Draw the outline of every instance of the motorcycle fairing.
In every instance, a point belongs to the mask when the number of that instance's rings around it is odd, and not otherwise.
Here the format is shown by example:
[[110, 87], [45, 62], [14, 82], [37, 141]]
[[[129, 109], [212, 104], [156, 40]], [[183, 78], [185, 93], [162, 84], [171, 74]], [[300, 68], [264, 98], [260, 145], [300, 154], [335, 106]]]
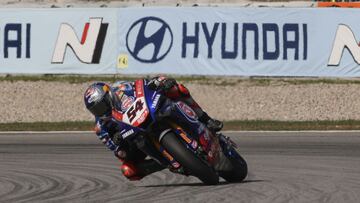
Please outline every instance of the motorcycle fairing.
[[135, 92], [136, 98], [132, 105], [128, 108], [124, 114], [123, 113], [122, 122], [123, 122], [136, 127], [140, 126], [146, 119], [148, 117], [149, 111], [145, 97], [144, 88], [144, 81], [142, 80], [136, 80], [135, 83]]

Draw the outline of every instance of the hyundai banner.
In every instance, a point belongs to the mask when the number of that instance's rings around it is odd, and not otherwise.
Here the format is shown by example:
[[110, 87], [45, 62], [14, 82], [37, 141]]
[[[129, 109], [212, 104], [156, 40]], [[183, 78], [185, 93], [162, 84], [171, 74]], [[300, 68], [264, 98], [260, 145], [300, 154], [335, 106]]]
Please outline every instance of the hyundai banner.
[[116, 73], [116, 68], [117, 46], [118, 42], [117, 31], [117, 9], [92, 9], [1, 9], [0, 15], [1, 37], [0, 55], [1, 59], [0, 68], [0, 73], [81, 73], [85, 74]]
[[247, 8], [213, 7], [190, 7], [186, 8], [172, 7], [130, 7], [128, 8], [103, 8], [23, 9], [1, 9], [0, 16], [0, 59], [0, 73], [20, 73], [101, 74], [179, 74], [249, 76], [315, 76], [360, 77], [360, 26], [357, 20], [360, 16], [358, 9], [320, 8]]
[[152, 74], [156, 73], [177, 74], [220, 75], [255, 76], [319, 76], [356, 77], [360, 76], [360, 47], [357, 39], [360, 39], [360, 25], [358, 21], [360, 14], [358, 9], [341, 9], [331, 8], [327, 9], [305, 8], [223, 8], [219, 7], [167, 8], [158, 7], [154, 8], [121, 8], [119, 14], [119, 50], [117, 66], [120, 74]]

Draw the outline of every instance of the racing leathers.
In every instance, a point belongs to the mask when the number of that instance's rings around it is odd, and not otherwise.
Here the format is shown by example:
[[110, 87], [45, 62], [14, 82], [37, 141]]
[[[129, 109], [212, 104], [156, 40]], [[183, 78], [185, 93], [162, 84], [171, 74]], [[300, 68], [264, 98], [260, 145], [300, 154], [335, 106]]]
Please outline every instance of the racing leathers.
[[[107, 117], [96, 117], [96, 123], [95, 130], [98, 137], [107, 147], [109, 149], [114, 152], [114, 155], [121, 160], [122, 164], [120, 168], [124, 176], [130, 180], [138, 180], [151, 173], [164, 169], [162, 165], [158, 164], [155, 160], [145, 160], [147, 155], [138, 149], [136, 146], [124, 141], [119, 134], [120, 130], [118, 125], [111, 121], [111, 117], [116, 118], [119, 113], [124, 113], [131, 105], [135, 101], [134, 89], [135, 91], [134, 82], [126, 82], [120, 81], [114, 83], [110, 88], [113, 93], [116, 97], [113, 101], [112, 115]], [[162, 77], [156, 77], [150, 80], [146, 80], [145, 85], [147, 85], [150, 89], [157, 90], [161, 89], [167, 97], [175, 101], [181, 100], [194, 109], [195, 112], [198, 116], [200, 121], [207, 125], [212, 130], [217, 131], [222, 128], [222, 123], [219, 121], [211, 119], [200, 107], [191, 96], [187, 88], [181, 84], [178, 84], [175, 79]]]

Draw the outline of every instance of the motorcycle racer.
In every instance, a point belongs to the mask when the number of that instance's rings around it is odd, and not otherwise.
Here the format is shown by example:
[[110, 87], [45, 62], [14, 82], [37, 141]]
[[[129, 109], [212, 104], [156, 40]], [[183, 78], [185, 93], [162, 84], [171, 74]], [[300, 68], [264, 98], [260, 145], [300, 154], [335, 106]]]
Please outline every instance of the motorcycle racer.
[[[86, 107], [95, 117], [95, 132], [98, 137], [115, 155], [122, 163], [121, 170], [124, 176], [130, 180], [139, 180], [145, 176], [163, 169], [165, 168], [153, 159], [147, 160], [145, 159], [147, 155], [138, 149], [136, 146], [124, 141], [119, 134], [121, 130], [111, 119], [112, 117], [116, 119], [122, 119], [119, 115], [125, 112], [132, 105], [135, 100], [135, 93], [134, 82], [126, 81], [118, 81], [111, 85], [101, 82], [94, 83], [87, 88], [84, 95], [84, 100]], [[204, 123], [211, 131], [220, 131], [223, 125], [220, 121], [210, 118], [195, 101], [190, 94], [189, 90], [183, 85], [177, 83], [175, 79], [159, 76], [146, 81], [146, 84], [150, 89], [163, 91], [164, 95], [175, 101], [182, 101], [188, 105], [194, 110], [198, 117], [200, 122]]]

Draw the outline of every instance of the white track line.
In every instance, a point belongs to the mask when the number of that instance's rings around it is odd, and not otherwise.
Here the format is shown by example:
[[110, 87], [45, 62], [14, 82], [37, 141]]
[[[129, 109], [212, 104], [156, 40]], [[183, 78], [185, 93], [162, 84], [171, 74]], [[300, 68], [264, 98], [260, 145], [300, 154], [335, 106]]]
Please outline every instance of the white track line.
[[[328, 133], [332, 134], [333, 133], [359, 133], [360, 135], [360, 130], [330, 130], [328, 131], [324, 130], [324, 131], [318, 130], [314, 130], [294, 131], [233, 131], [229, 130], [231, 131], [222, 131], [222, 133], [242, 133], [240, 134], [247, 133], [277, 133], [281, 134], [288, 133], [324, 133], [324, 134]], [[77, 134], [94, 133], [94, 131], [0, 131], [0, 134]]]
[[221, 132], [228, 133], [256, 133], [256, 132], [260, 133], [264, 132], [265, 133], [304, 133], [302, 132], [307, 133], [348, 133], [346, 132], [355, 133], [360, 133], [360, 130], [309, 130], [291, 131], [234, 131], [228, 130], [230, 131], [223, 131]]
[[93, 131], [0, 131], [0, 134], [77, 134], [92, 133], [96, 133]]

